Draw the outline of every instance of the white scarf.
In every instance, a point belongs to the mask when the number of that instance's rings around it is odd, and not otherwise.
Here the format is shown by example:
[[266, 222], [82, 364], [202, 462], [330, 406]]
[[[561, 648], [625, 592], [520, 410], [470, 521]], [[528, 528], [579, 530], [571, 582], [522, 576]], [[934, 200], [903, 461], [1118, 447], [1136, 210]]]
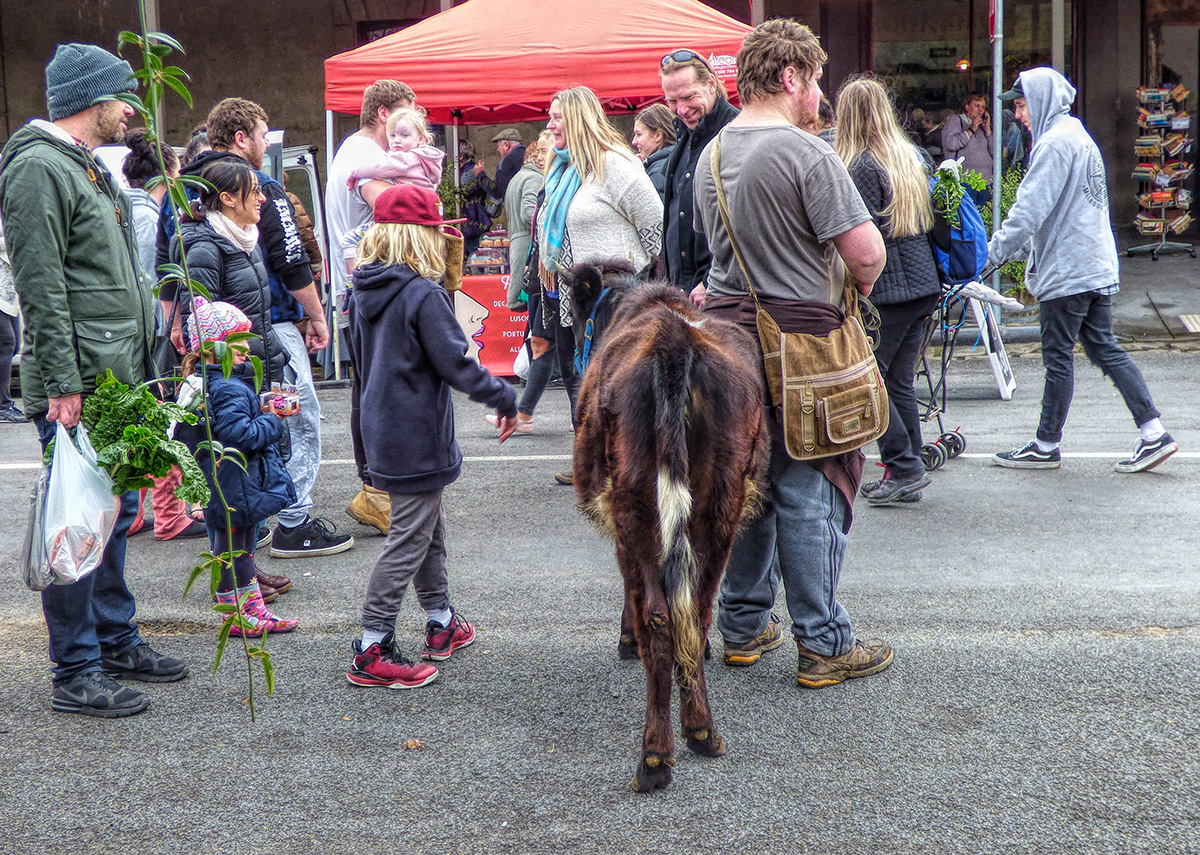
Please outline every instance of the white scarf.
[[251, 254], [258, 243], [258, 228], [256, 224], [240, 227], [224, 214], [218, 211], [211, 211], [206, 214], [206, 220], [217, 234], [228, 239], [246, 253]]

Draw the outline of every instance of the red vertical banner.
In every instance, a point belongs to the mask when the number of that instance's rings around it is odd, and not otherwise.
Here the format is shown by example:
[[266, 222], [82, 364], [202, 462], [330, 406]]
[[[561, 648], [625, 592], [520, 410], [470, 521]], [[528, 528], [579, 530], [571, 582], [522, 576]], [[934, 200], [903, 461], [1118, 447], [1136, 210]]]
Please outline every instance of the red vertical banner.
[[990, 41], [994, 42], [995, 36], [996, 0], [989, 0], [989, 37]]

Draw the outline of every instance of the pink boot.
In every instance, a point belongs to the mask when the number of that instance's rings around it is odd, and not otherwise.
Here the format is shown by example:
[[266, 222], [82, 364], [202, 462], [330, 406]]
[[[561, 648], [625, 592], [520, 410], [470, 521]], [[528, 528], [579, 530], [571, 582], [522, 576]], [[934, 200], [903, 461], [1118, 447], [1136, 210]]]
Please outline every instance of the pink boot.
[[293, 631], [298, 625], [298, 620], [280, 618], [269, 610], [263, 601], [259, 585], [255, 582], [250, 585], [233, 591], [224, 592], [218, 591], [217, 596], [218, 603], [235, 604], [237, 598], [241, 598], [249, 592], [250, 596], [245, 600], [242, 612], [245, 621], [254, 627], [250, 630], [244, 630], [237, 626], [231, 628], [230, 635], [238, 636], [259, 637], [265, 632], [283, 633]]

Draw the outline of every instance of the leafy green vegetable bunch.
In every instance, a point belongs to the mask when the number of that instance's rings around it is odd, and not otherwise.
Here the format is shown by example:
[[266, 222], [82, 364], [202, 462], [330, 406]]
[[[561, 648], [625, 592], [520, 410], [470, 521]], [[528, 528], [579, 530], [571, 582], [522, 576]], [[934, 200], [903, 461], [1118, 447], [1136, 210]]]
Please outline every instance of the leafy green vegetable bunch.
[[132, 388], [116, 379], [109, 369], [97, 379], [96, 391], [84, 401], [81, 420], [88, 429], [91, 441], [97, 452], [98, 463], [108, 471], [114, 482], [114, 494], [153, 486], [153, 479], [166, 476], [174, 465], [182, 471], [182, 482], [174, 493], [181, 500], [203, 505], [208, 503], [210, 495], [206, 480], [186, 444], [166, 437], [172, 422], [196, 424], [198, 417], [172, 402], [159, 402], [145, 384]]

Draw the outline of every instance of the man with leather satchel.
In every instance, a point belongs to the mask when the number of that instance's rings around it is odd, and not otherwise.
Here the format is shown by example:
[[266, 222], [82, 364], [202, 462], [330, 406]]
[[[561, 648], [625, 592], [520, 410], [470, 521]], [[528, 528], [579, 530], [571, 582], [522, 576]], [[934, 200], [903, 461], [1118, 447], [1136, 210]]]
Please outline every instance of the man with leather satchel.
[[[859, 448], [886, 426], [887, 400], [857, 314], [857, 297], [868, 295], [886, 260], [883, 240], [845, 167], [829, 144], [799, 129], [814, 120], [821, 97], [819, 78], [827, 57], [810, 28], [782, 18], [761, 24], [747, 37], [737, 58], [737, 85], [743, 111], [708, 146], [699, 159], [695, 183], [694, 220], [704, 228], [713, 257], [705, 295], [705, 310], [743, 325], [764, 344], [772, 444], [768, 485], [761, 515], [745, 527], [734, 546], [720, 596], [719, 627], [727, 666], [749, 665], [783, 643], [782, 627], [771, 611], [782, 579], [799, 656], [797, 684], [814, 689], [883, 671], [893, 660], [890, 645], [858, 641], [836, 593], [851, 520], [852, 502], [862, 476], [864, 457]], [[814, 352], [837, 345], [845, 367], [795, 383], [789, 375], [811, 355], [790, 353], [799, 338]], [[854, 383], [804, 404], [803, 396], [829, 377]], [[825, 415], [819, 424], [801, 417], [809, 410]], [[799, 407], [775, 398], [795, 391]], [[838, 404], [841, 395], [859, 402], [849, 409]], [[844, 288], [847, 273], [856, 288]]]

